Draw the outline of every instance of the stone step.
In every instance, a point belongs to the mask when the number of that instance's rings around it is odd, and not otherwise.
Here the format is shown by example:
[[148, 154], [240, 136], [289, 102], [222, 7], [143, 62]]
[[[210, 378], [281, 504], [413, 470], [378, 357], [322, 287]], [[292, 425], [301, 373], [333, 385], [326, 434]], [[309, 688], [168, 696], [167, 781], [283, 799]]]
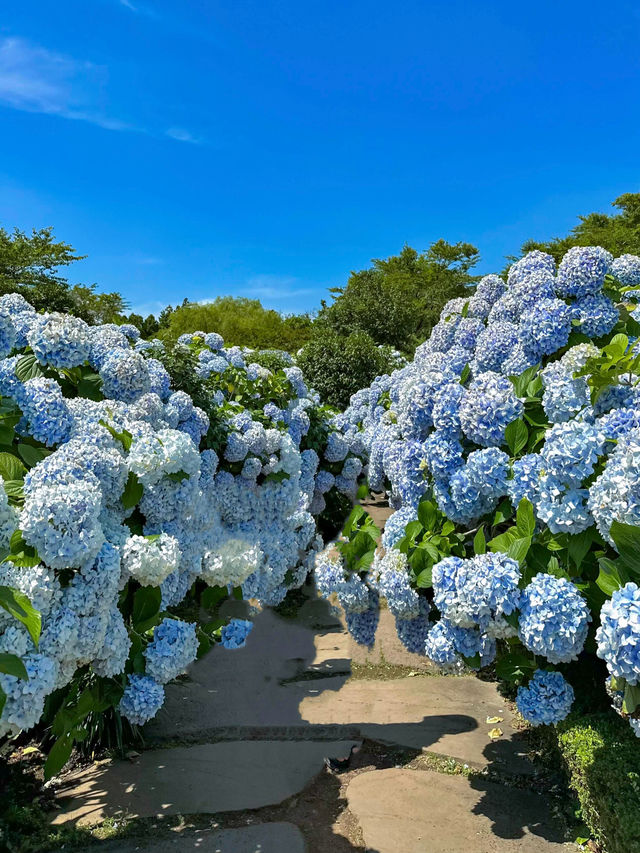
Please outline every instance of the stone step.
[[100, 853], [189, 853], [193, 851], [199, 853], [285, 853], [305, 853], [306, 848], [303, 836], [298, 827], [290, 823], [282, 822], [272, 822], [231, 829], [194, 832], [182, 831], [173, 838], [161, 840], [155, 838], [100, 844]]
[[367, 850], [377, 853], [569, 853], [578, 849], [573, 843], [565, 843], [563, 827], [551, 818], [548, 801], [539, 794], [495, 784], [484, 779], [445, 775], [428, 771], [389, 769], [362, 773], [352, 780], [347, 789], [348, 806], [361, 826]]
[[63, 809], [52, 819], [54, 824], [92, 825], [114, 817], [159, 817], [167, 815], [242, 811], [280, 803], [303, 789], [324, 766], [324, 757], [346, 757], [356, 741], [324, 742], [247, 741], [231, 742], [145, 751], [134, 761], [117, 760], [98, 763], [68, 776], [56, 792]]

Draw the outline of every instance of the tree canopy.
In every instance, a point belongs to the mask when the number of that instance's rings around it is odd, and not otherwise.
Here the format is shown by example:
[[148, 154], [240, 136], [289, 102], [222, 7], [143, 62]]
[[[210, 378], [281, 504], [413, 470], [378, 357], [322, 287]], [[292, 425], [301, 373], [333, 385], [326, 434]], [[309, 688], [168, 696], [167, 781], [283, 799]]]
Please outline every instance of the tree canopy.
[[522, 254], [538, 248], [554, 256], [557, 262], [572, 246], [584, 246], [595, 245], [603, 247], [616, 256], [628, 253], [633, 254], [640, 254], [640, 193], [625, 193], [612, 201], [612, 207], [617, 208], [619, 212], [612, 214], [594, 212], [584, 216], [579, 216], [579, 222], [566, 236], [553, 238], [549, 242], [530, 240], [524, 243], [521, 250]]
[[371, 268], [352, 272], [345, 287], [331, 289], [337, 298], [330, 306], [323, 301], [317, 322], [330, 328], [342, 335], [347, 335], [356, 330], [366, 332], [375, 342], [408, 351], [427, 336], [431, 328], [437, 321], [442, 307], [448, 299], [464, 294], [465, 288], [476, 279], [469, 272], [479, 259], [479, 251], [472, 244], [462, 242], [451, 244], [442, 239], [435, 242], [424, 252], [420, 253], [405, 244], [400, 254], [384, 259], [373, 259]]
[[173, 341], [183, 333], [198, 331], [220, 333], [227, 345], [241, 345], [256, 348], [272, 348], [295, 352], [310, 339], [312, 321], [308, 314], [285, 316], [274, 310], [264, 308], [259, 300], [242, 297], [223, 296], [206, 303], [184, 303], [177, 308], [164, 311], [160, 318], [160, 337]]

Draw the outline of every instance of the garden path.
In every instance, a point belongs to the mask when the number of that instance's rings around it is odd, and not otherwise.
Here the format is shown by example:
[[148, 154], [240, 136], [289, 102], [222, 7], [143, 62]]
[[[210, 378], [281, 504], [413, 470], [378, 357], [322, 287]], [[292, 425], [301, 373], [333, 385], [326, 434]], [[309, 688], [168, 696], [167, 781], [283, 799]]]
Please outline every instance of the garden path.
[[[218, 647], [191, 668], [188, 676], [167, 687], [167, 701], [156, 719], [145, 728], [147, 748], [129, 759], [104, 762], [65, 777], [59, 789], [60, 807], [52, 822], [92, 827], [106, 820], [128, 838], [98, 844], [100, 849], [112, 853], [201, 851], [207, 853], [344, 853], [367, 850], [374, 853], [555, 853], [577, 849], [566, 841], [562, 822], [551, 813], [556, 806], [544, 791], [550, 780], [527, 759], [527, 741], [511, 710], [494, 685], [473, 677], [438, 676], [424, 659], [410, 654], [398, 643], [390, 613], [383, 611], [376, 647], [367, 654], [355, 647], [338, 616], [308, 588], [296, 612], [287, 618], [269, 610], [258, 615], [247, 647], [230, 653]], [[358, 747], [344, 773], [333, 774], [324, 767], [324, 758], [346, 756], [353, 745]], [[227, 606], [236, 611], [247, 605], [234, 601]]]

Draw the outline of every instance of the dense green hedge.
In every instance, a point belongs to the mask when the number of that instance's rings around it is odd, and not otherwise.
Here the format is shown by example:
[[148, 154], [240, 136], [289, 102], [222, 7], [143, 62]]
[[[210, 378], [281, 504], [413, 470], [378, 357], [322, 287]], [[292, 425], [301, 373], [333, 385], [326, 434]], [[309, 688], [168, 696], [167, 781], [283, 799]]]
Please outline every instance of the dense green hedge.
[[569, 773], [570, 783], [580, 799], [583, 819], [589, 828], [593, 839], [599, 842], [607, 853], [640, 853], [640, 743], [626, 722], [609, 711], [579, 717], [573, 716], [558, 726], [558, 743]]

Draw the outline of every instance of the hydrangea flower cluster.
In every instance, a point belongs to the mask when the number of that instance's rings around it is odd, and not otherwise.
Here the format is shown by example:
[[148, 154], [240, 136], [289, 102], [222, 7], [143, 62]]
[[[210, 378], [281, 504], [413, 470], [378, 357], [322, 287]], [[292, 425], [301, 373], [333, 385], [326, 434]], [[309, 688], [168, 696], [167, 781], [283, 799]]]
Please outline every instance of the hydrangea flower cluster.
[[[355, 394], [343, 418], [359, 426], [368, 460], [367, 473], [371, 490], [386, 490], [393, 512], [381, 540], [386, 552], [377, 555], [363, 583], [383, 596], [394, 614], [399, 637], [413, 651], [427, 654], [444, 667], [458, 667], [462, 657], [489, 659], [494, 641], [508, 639], [552, 665], [570, 663], [582, 653], [592, 618], [586, 599], [569, 577], [544, 568], [522, 589], [520, 565], [502, 553], [481, 554], [471, 558], [447, 557], [432, 567], [433, 603], [443, 618], [433, 626], [431, 609], [406, 566], [407, 557], [394, 549], [418, 515], [419, 502], [429, 493], [445, 517], [464, 529], [495, 525], [494, 513], [506, 498], [514, 510], [526, 498], [534, 509], [527, 533], [517, 533], [525, 547], [529, 536], [576, 536], [596, 526], [603, 538], [615, 548], [610, 526], [616, 521], [640, 527], [640, 398], [637, 375], [622, 374], [593, 396], [592, 376], [584, 372], [627, 316], [611, 298], [617, 286], [624, 302], [635, 304], [640, 294], [640, 257], [625, 255], [617, 259], [600, 247], [571, 248], [557, 266], [552, 256], [533, 250], [509, 268], [507, 277], [485, 276], [472, 292], [446, 303], [428, 341], [418, 347], [412, 361]], [[636, 683], [635, 636], [635, 585], [626, 585], [604, 606], [598, 649], [613, 675]], [[534, 724], [557, 722], [567, 714], [574, 694], [560, 674], [542, 669], [520, 689], [518, 706]]]
[[[183, 390], [171, 388], [171, 377], [159, 359], [166, 350], [160, 341], [143, 342], [134, 326], [91, 326], [66, 314], [37, 314], [26, 301], [14, 294], [0, 298], [0, 389], [3, 411], [14, 426], [15, 465], [1, 472], [9, 484], [0, 486], [0, 541], [9, 551], [17, 530], [16, 560], [0, 563], [0, 584], [21, 590], [41, 614], [42, 632], [37, 650], [25, 628], [0, 609], [0, 651], [21, 656], [30, 675], [29, 681], [2, 675], [0, 685], [7, 697], [0, 719], [0, 735], [32, 727], [41, 716], [47, 695], [71, 683], [79, 669], [88, 666], [99, 677], [121, 676], [131, 654], [137, 655], [136, 672], [128, 677], [118, 708], [132, 724], [142, 725], [156, 713], [164, 699], [164, 685], [194, 661], [198, 647], [195, 626], [169, 617], [131, 638], [131, 601], [150, 587], [160, 588], [160, 613], [180, 603], [197, 579], [221, 588], [241, 587], [244, 595], [272, 605], [281, 601], [290, 587], [302, 584], [319, 546], [312, 506], [318, 513], [331, 488], [353, 496], [363, 469], [364, 446], [358, 424], [322, 409], [293, 362], [277, 375], [251, 361], [250, 353], [230, 347], [215, 333], [187, 335], [178, 346], [190, 353], [210, 395], [207, 414]], [[227, 649], [244, 645], [252, 623], [235, 619], [222, 629], [221, 642]], [[215, 449], [205, 439], [214, 420], [217, 431]], [[346, 584], [343, 596], [357, 598], [359, 590]], [[227, 386], [233, 381], [241, 392], [230, 393]]]

